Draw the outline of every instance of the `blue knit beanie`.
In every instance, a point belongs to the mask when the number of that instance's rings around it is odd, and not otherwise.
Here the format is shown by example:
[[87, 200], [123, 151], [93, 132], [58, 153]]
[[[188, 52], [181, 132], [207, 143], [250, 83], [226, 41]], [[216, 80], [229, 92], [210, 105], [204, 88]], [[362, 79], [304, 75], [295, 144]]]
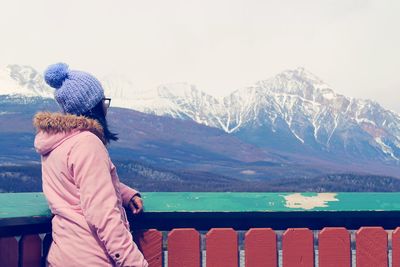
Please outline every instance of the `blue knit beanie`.
[[44, 77], [47, 84], [56, 89], [55, 94], [55, 98], [57, 102], [61, 107], [65, 113], [80, 115], [88, 111], [97, 105], [104, 97], [104, 91], [99, 81], [95, 77], [88, 73], [80, 71], [68, 70], [68, 65], [64, 63], [58, 63], [49, 66], [44, 73]]

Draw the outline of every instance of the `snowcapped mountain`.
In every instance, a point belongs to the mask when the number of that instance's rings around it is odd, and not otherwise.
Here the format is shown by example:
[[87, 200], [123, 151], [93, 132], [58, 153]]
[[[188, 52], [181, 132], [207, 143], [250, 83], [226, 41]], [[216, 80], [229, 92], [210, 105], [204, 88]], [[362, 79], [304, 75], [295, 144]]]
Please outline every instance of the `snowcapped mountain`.
[[335, 93], [333, 89], [314, 75], [303, 68], [285, 71], [269, 79], [257, 82], [252, 86], [240, 89], [221, 99], [214, 97], [203, 92], [192, 85], [183, 83], [162, 85], [153, 91], [137, 95], [135, 99], [125, 106], [143, 112], [183, 119], [190, 119], [205, 125], [222, 129], [226, 132], [234, 134], [247, 141], [263, 147], [283, 150], [300, 152], [305, 149], [317, 153], [332, 153], [345, 157], [355, 157], [368, 160], [373, 159], [398, 162], [400, 158], [400, 116], [396, 113], [385, 109], [374, 101], [351, 98]]
[[[157, 115], [183, 119], [190, 119], [198, 123], [221, 129], [259, 147], [275, 149], [292, 153], [332, 157], [345, 161], [349, 158], [360, 160], [377, 160], [399, 164], [400, 160], [400, 118], [398, 114], [384, 108], [374, 101], [351, 98], [335, 93], [333, 89], [317, 77], [303, 68], [285, 71], [269, 79], [260, 81], [251, 86], [237, 90], [223, 98], [217, 98], [206, 93], [187, 83], [164, 84], [153, 90], [141, 92], [125, 77], [108, 77], [102, 80], [107, 95], [112, 96], [112, 106], [122, 107]], [[53, 90], [45, 85], [41, 76], [31, 67], [13, 65], [0, 72], [0, 94], [22, 94], [28, 96], [52, 97]]]
[[53, 97], [53, 90], [46, 85], [42, 75], [38, 73], [35, 69], [29, 66], [13, 65], [9, 65], [4, 68], [0, 70], [0, 95], [21, 95], [29, 97], [39, 96], [40, 97], [49, 98]]

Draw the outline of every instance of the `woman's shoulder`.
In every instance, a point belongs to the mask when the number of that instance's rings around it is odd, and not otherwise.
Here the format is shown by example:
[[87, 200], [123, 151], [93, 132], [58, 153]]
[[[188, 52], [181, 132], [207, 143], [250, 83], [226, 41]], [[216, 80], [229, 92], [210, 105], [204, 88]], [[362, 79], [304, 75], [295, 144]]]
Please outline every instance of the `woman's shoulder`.
[[95, 157], [99, 160], [104, 159], [109, 160], [109, 156], [108, 151], [100, 139], [94, 134], [89, 131], [82, 131], [73, 137], [69, 150], [68, 155], [68, 162], [72, 163], [73, 162], [80, 162], [86, 159]]
[[104, 144], [103, 143], [96, 134], [93, 133], [85, 130], [86, 131], [81, 131], [72, 138], [71, 139], [71, 150], [76, 149], [82, 149], [91, 148], [92, 150], [96, 149], [107, 150]]

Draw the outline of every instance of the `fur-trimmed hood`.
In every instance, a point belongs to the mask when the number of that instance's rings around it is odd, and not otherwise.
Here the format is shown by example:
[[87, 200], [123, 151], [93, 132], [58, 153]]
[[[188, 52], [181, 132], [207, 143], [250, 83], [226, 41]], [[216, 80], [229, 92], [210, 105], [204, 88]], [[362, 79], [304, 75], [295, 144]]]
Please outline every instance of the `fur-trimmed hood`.
[[103, 143], [105, 145], [106, 143], [103, 128], [98, 121], [84, 116], [80, 116], [72, 114], [65, 114], [58, 112], [37, 112], [33, 118], [33, 124], [37, 131], [34, 143], [36, 151], [42, 155], [47, 154], [67, 139], [82, 131], [89, 131], [96, 135]]

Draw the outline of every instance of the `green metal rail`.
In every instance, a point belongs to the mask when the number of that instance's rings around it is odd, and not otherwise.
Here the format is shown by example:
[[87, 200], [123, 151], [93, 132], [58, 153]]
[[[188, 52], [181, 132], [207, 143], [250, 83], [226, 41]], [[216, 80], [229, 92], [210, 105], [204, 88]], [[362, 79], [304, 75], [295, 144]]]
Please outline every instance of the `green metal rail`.
[[[214, 227], [232, 227], [238, 229], [247, 229], [251, 227], [271, 227], [275, 229], [285, 229], [289, 227], [307, 227], [311, 229], [319, 229], [330, 226], [341, 226], [350, 229], [356, 229], [361, 226], [381, 226], [385, 228], [392, 229], [400, 225], [400, 193], [276, 193], [242, 192], [142, 192], [144, 204], [144, 212], [138, 215], [128, 214], [132, 226], [138, 228], [156, 228], [160, 230], [166, 230], [179, 227], [191, 227], [204, 230]], [[2, 193], [0, 197], [0, 235], [11, 235], [26, 228], [33, 227], [35, 231], [47, 231], [50, 226], [50, 220], [52, 216], [43, 193]]]

